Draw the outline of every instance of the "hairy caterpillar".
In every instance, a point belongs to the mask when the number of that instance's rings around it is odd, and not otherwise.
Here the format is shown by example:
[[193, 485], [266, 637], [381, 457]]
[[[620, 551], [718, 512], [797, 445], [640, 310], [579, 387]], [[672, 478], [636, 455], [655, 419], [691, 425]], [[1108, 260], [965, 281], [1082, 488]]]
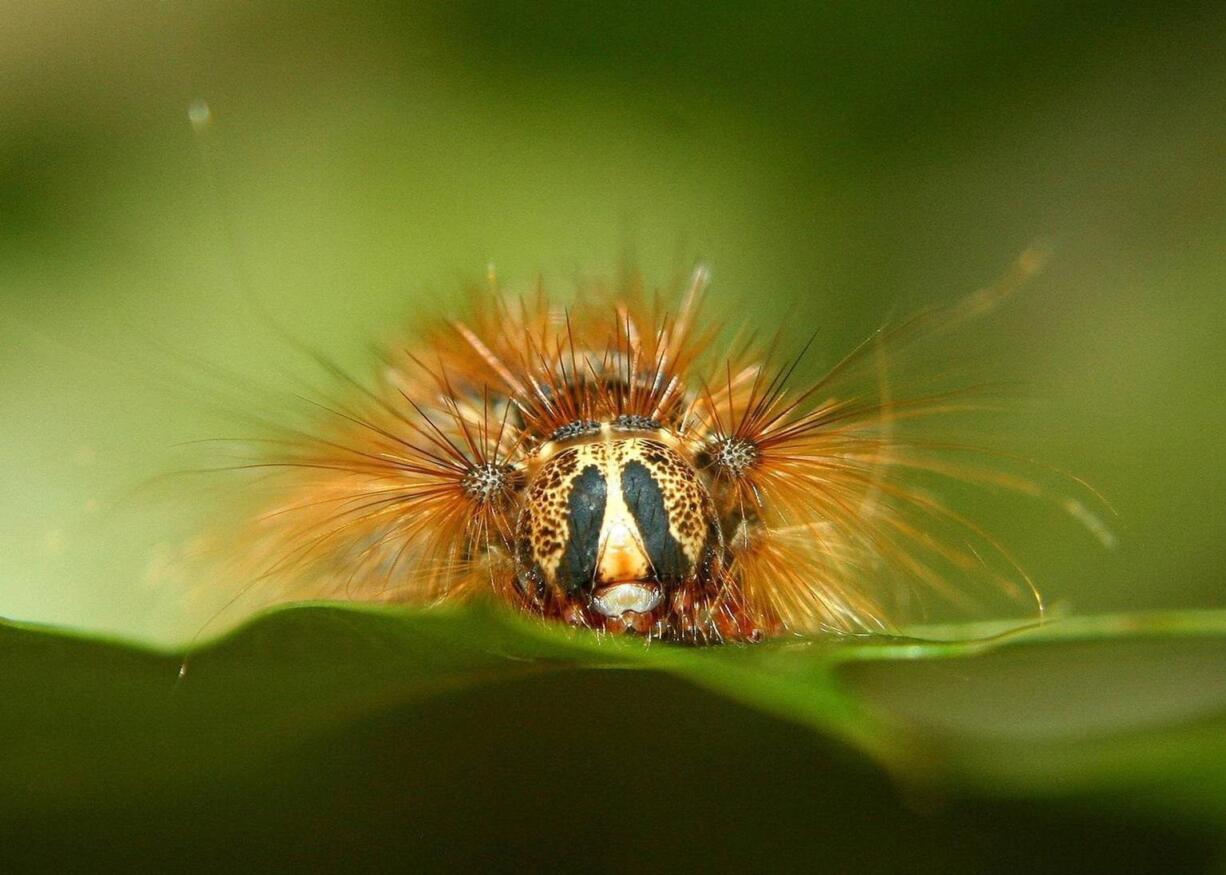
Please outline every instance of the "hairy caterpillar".
[[322, 405], [313, 429], [283, 428], [246, 467], [260, 469], [268, 498], [233, 540], [246, 572], [289, 595], [431, 603], [490, 595], [531, 614], [598, 631], [696, 643], [755, 640], [789, 631], [888, 629], [888, 613], [876, 592], [903, 579], [954, 596], [950, 573], [979, 575], [1018, 593], [1034, 589], [998, 541], [915, 480], [935, 477], [1035, 491], [1034, 485], [992, 467], [950, 460], [954, 446], [905, 435], [906, 425], [976, 408], [975, 391], [962, 388], [902, 396], [882, 390], [881, 353], [988, 308], [1038, 266], [1038, 254], [1026, 253], [1002, 282], [944, 310], [930, 311], [875, 334], [809, 386], [791, 386], [798, 358], [778, 365], [750, 332], [721, 344], [720, 324], [703, 311], [706, 270], [698, 269], [681, 289], [651, 295], [638, 275], [590, 289], [564, 308], [539, 285], [526, 296], [508, 293], [492, 274], [465, 317], [444, 322], [387, 352], [374, 389], [351, 383], [348, 400]]

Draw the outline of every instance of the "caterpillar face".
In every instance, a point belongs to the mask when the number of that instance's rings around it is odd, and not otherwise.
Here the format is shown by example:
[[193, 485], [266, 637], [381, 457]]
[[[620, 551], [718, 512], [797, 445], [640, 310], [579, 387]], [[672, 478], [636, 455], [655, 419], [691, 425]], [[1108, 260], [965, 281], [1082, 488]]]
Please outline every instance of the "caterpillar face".
[[699, 474], [682, 457], [655, 437], [622, 437], [608, 422], [579, 443], [559, 447], [554, 441], [541, 448], [539, 469], [530, 482], [519, 515], [516, 534], [518, 583], [526, 597], [572, 622], [600, 628], [627, 626], [643, 632], [664, 621], [678, 596], [709, 590], [719, 574], [723, 540], [712, 499]]
[[[378, 388], [324, 407], [335, 417], [313, 433], [295, 428], [269, 442], [281, 455], [257, 458], [253, 467], [282, 472], [274, 499], [236, 542], [261, 580], [280, 580], [295, 595], [371, 598], [423, 603], [491, 596], [530, 614], [595, 630], [698, 643], [749, 641], [788, 630], [862, 631], [884, 628], [882, 604], [872, 587], [886, 574], [948, 592], [947, 575], [976, 570], [1006, 588], [1011, 569], [992, 565], [992, 557], [1008, 557], [993, 537], [911, 479], [913, 472], [1039, 491], [1031, 484], [938, 454], [948, 441], [916, 441], [904, 430], [913, 423], [957, 408], [948, 392], [883, 391], [882, 351], [942, 323], [933, 312], [876, 335], [809, 387], [788, 387], [797, 362], [774, 367], [768, 351], [743, 342], [716, 349], [719, 326], [700, 320], [699, 303], [706, 275], [699, 271], [670, 314], [646, 294], [636, 276], [563, 309], [544, 296], [504, 295], [496, 286], [479, 292], [470, 319], [442, 324], [387, 355]], [[982, 294], [952, 312], [983, 310]]]

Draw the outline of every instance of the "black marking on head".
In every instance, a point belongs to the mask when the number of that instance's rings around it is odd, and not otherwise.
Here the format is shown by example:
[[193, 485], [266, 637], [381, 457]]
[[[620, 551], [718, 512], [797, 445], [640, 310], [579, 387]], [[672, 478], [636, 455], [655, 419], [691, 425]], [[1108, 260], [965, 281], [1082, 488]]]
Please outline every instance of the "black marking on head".
[[639, 415], [621, 415], [614, 418], [611, 423], [613, 429], [619, 431], [659, 431], [662, 427], [662, 423], [650, 417]]
[[596, 433], [600, 431], [600, 423], [592, 420], [577, 420], [556, 428], [550, 435], [550, 440], [561, 441]]
[[589, 464], [572, 482], [568, 502], [569, 507], [568, 522], [569, 533], [564, 553], [557, 568], [556, 583], [571, 593], [589, 587], [594, 579], [599, 546], [599, 540], [607, 499], [607, 485], [604, 475], [598, 467]]
[[622, 468], [621, 477], [623, 497], [638, 526], [643, 543], [656, 575], [662, 581], [682, 581], [691, 575], [691, 566], [681, 546], [673, 537], [669, 528], [669, 516], [660, 487], [649, 468], [637, 460], [631, 460]]

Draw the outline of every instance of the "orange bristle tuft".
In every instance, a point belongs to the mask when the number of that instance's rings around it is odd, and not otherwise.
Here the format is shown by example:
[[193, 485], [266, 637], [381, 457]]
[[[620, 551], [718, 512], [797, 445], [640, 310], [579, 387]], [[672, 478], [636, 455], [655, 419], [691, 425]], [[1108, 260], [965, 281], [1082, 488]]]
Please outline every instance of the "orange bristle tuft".
[[[916, 587], [957, 603], [966, 597], [965, 580], [975, 576], [1015, 598], [1034, 589], [1002, 543], [928, 487], [942, 480], [1042, 495], [1042, 486], [1008, 471], [1002, 459], [916, 427], [987, 407], [982, 389], [912, 388], [885, 378], [887, 356], [988, 308], [1033, 268], [1033, 259], [1002, 286], [874, 335], [806, 388], [791, 387], [805, 352], [778, 367], [747, 332], [732, 340], [726, 359], [714, 356], [720, 323], [699, 318], [707, 272], [699, 269], [677, 293], [648, 300], [641, 278], [631, 273], [615, 288], [591, 287], [566, 309], [551, 301], [540, 284], [526, 297], [507, 296], [492, 277], [465, 319], [448, 322], [386, 355], [381, 383], [346, 405], [321, 405], [322, 423], [312, 432], [284, 429], [250, 465], [269, 474], [263, 484], [272, 494], [237, 542], [249, 575], [285, 595], [429, 602], [493, 595], [528, 612], [593, 629], [696, 642], [751, 640], [785, 631], [872, 632], [895, 627], [894, 605]], [[660, 301], [676, 297], [680, 303], [672, 315]]]

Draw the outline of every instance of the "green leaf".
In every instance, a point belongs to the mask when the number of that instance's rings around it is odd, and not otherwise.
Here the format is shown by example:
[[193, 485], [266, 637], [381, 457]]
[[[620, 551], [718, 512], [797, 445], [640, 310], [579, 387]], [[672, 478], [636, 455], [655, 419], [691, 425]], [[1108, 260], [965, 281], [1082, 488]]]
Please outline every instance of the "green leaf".
[[426, 612], [318, 603], [277, 610], [185, 656], [20, 624], [0, 625], [0, 831], [4, 855], [19, 864], [165, 867], [381, 865], [425, 868], [488, 864], [610, 868], [795, 866], [820, 860], [833, 869], [1082, 871], [1087, 858], [1115, 871], [1189, 871], [1220, 863], [1226, 813], [1226, 612], [1069, 619], [1010, 631], [988, 626], [916, 630], [922, 637], [797, 639], [750, 647], [688, 648], [590, 636], [485, 608]]

